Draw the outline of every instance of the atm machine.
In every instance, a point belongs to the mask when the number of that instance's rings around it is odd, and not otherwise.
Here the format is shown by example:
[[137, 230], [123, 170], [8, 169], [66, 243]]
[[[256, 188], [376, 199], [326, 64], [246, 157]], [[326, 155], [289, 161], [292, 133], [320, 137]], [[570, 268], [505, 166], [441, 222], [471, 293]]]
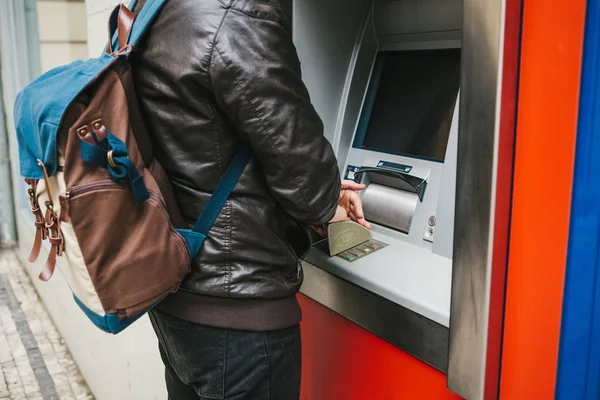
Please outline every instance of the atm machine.
[[[306, 320], [303, 330], [305, 349], [303, 377], [311, 381], [318, 367], [311, 365], [328, 356], [318, 353], [330, 351], [318, 343], [319, 329], [311, 321], [311, 310], [324, 307], [440, 372], [467, 383], [459, 361], [467, 346], [466, 335], [451, 331], [451, 303], [458, 306], [470, 295], [472, 302], [485, 304], [485, 293], [450, 293], [465, 281], [453, 268], [456, 226], [457, 169], [461, 164], [466, 178], [473, 172], [483, 184], [479, 190], [490, 189], [493, 156], [477, 164], [468, 163], [468, 152], [459, 160], [459, 118], [461, 105], [468, 104], [470, 114], [475, 111], [472, 86], [468, 86], [470, 99], [461, 101], [466, 73], [463, 61], [463, 0], [298, 0], [284, 2], [302, 67], [302, 73], [313, 103], [324, 123], [326, 136], [334, 148], [342, 177], [366, 184], [366, 189], [360, 192], [366, 218], [371, 224], [372, 239], [333, 257], [328, 253], [327, 239], [316, 238], [304, 262], [305, 280], [300, 295]], [[492, 123], [490, 131], [472, 139], [473, 144], [485, 137], [481, 150], [492, 149], [495, 132]], [[489, 212], [492, 201], [484, 196], [472, 205], [475, 211]], [[464, 306], [464, 315], [454, 321], [457, 327], [474, 322]], [[330, 395], [307, 394], [310, 390], [302, 389], [306, 400], [336, 399]], [[459, 383], [456, 387], [469, 387], [459, 394], [480, 390], [481, 386]], [[327, 382], [330, 371], [318, 371], [320, 382]], [[479, 331], [473, 342], [486, 341], [485, 334]], [[484, 258], [488, 247], [485, 242], [478, 257]], [[485, 241], [489, 232], [482, 229], [479, 241]], [[495, 99], [484, 106], [495, 106]], [[465, 202], [460, 220], [464, 221]], [[452, 352], [451, 339], [457, 343]]]
[[[326, 270], [445, 327], [449, 325], [456, 164], [458, 129], [458, 99], [460, 75], [460, 40], [442, 40], [443, 36], [425, 43], [395, 41], [394, 26], [387, 26], [386, 34], [378, 33], [384, 17], [391, 14], [401, 2], [387, 4], [375, 13], [370, 14], [357, 56], [366, 58], [355, 62], [364, 65], [361, 79], [356, 78], [350, 83], [345, 107], [359, 108], [361, 112], [346, 116], [344, 126], [334, 134], [334, 143], [338, 143], [337, 153], [345, 179], [355, 180], [367, 186], [360, 194], [366, 219], [372, 224], [372, 241], [330, 258], [325, 245], [326, 240], [316, 243], [305, 262]], [[459, 14], [456, 23], [461, 23]]]
[[[372, 293], [403, 309], [403, 318], [397, 321], [399, 327], [410, 321], [414, 335], [443, 336], [449, 325], [458, 129], [462, 11], [462, 1], [363, 1], [355, 10], [355, 20], [347, 20], [346, 32], [359, 28], [354, 37], [356, 41], [345, 48], [337, 48], [339, 55], [329, 58], [322, 55], [330, 50], [326, 40], [317, 49], [312, 38], [303, 39], [302, 34], [334, 38], [326, 32], [314, 32], [319, 25], [311, 21], [297, 21], [305, 4], [296, 4], [294, 35], [303, 66], [303, 75], [315, 106], [326, 105], [338, 113], [318, 109], [324, 116], [327, 136], [334, 146], [342, 176], [365, 184], [367, 188], [360, 192], [366, 218], [372, 225], [372, 241], [332, 257], [327, 253], [327, 238], [316, 242], [305, 260], [305, 269], [319, 268]], [[446, 367], [445, 340], [441, 339], [436, 345], [440, 349], [418, 348], [411, 350], [420, 358], [443, 371]], [[333, 66], [348, 72], [332, 82], [325, 76]], [[401, 343], [409, 340], [398, 330], [387, 339]], [[302, 290], [318, 298], [308, 280]], [[436, 10], [436, 16], [426, 12], [430, 8]], [[333, 87], [324, 86], [322, 82], [331, 82]], [[329, 24], [322, 29], [334, 30]]]

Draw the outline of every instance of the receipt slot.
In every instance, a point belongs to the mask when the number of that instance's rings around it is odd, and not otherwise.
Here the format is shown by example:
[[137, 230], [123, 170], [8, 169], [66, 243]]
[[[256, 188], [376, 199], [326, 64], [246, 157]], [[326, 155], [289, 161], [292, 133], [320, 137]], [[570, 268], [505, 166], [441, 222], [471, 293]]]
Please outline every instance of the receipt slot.
[[[316, 240], [304, 263], [305, 279], [301, 293], [449, 376], [448, 386], [465, 397], [483, 390], [485, 374], [478, 372], [493, 352], [487, 339], [488, 330], [479, 323], [489, 317], [489, 309], [490, 244], [494, 234], [488, 220], [494, 208], [492, 197], [497, 157], [498, 86], [500, 70], [503, 2], [494, 0], [482, 8], [472, 0], [305, 0], [284, 2], [302, 66], [302, 73], [313, 102], [324, 123], [326, 136], [335, 150], [342, 176], [367, 185], [360, 193], [366, 218], [372, 224], [372, 237], [365, 249], [354, 248], [331, 257], [326, 239]], [[516, 63], [516, 56], [504, 59]], [[498, 174], [510, 173], [509, 167]]]

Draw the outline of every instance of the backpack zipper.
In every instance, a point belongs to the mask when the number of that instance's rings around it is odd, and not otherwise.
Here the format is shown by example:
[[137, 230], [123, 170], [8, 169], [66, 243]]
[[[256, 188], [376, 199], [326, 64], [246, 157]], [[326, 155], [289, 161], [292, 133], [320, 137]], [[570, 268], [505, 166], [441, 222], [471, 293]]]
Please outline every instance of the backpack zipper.
[[69, 190], [65, 193], [66, 199], [69, 200], [80, 195], [87, 193], [93, 190], [105, 188], [115, 189], [122, 190], [127, 190], [126, 188], [118, 184], [111, 181], [102, 181], [98, 182], [94, 182], [86, 184], [79, 185]]
[[95, 182], [79, 185], [72, 188], [68, 190], [64, 193], [59, 195], [60, 211], [60, 217], [59, 217], [62, 222], [69, 222], [70, 218], [69, 213], [69, 204], [70, 200], [76, 197], [97, 189], [107, 188], [121, 190], [125, 190], [127, 189], [111, 181], [101, 181], [99, 182]]

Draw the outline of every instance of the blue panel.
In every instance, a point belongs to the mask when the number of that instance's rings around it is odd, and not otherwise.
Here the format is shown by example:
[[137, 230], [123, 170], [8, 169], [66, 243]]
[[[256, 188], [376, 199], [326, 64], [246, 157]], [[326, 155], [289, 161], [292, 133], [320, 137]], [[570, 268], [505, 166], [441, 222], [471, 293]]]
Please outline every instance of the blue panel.
[[586, 20], [576, 154], [567, 262], [557, 377], [556, 398], [560, 400], [583, 399], [600, 399], [600, 261], [599, 253], [600, 245], [600, 0], [588, 0]]

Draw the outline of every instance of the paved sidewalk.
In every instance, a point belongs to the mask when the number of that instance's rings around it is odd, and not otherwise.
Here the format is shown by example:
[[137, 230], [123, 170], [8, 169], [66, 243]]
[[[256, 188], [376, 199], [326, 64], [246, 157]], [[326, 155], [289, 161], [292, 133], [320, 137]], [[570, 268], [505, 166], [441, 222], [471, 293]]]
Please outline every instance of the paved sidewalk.
[[0, 400], [19, 400], [28, 399], [58, 400], [69, 399], [74, 400], [93, 399], [67, 348], [52, 322], [29, 279], [12, 250], [0, 250]]

